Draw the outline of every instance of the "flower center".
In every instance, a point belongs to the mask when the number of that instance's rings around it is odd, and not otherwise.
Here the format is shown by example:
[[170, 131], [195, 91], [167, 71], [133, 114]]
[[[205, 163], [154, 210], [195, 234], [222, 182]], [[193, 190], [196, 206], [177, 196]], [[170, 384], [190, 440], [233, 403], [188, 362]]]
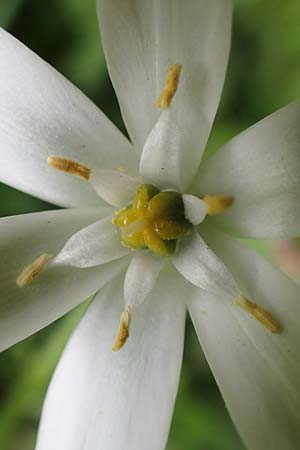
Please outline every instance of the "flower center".
[[156, 254], [162, 256], [170, 256], [175, 250], [177, 241], [188, 233], [192, 226], [191, 222], [185, 218], [184, 203], [181, 195], [174, 191], [160, 191], [150, 184], [142, 184], [137, 191], [134, 197], [132, 205], [124, 208], [117, 212], [112, 221], [119, 229], [121, 242], [127, 247], [134, 249], [138, 249], [147, 248]]

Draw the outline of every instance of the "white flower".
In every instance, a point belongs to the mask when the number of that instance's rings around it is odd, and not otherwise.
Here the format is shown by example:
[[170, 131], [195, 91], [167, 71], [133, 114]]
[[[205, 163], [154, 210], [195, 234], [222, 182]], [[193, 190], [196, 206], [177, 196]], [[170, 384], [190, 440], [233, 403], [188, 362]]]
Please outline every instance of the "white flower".
[[[300, 234], [300, 105], [290, 104], [239, 135], [198, 167], [212, 125], [222, 89], [230, 43], [231, 5], [227, 0], [192, 0], [186, 5], [183, 1], [101, 0], [99, 6], [102, 36], [109, 69], [132, 144], [80, 92], [24, 46], [4, 31], [0, 31], [0, 125], [0, 180], [6, 183], [61, 206], [78, 208], [1, 219], [0, 306], [0, 346], [4, 349], [50, 323], [93, 293], [97, 293], [66, 348], [50, 386], [44, 408], [37, 446], [37, 450], [162, 450], [166, 442], [177, 389], [183, 349], [185, 309], [187, 305], [200, 340], [234, 422], [248, 447], [254, 450], [296, 450], [300, 437], [300, 359], [299, 350], [300, 288], [233, 237], [289, 238]], [[141, 217], [130, 207], [134, 196], [142, 208]], [[126, 344], [119, 353], [111, 351], [121, 315], [121, 323], [114, 349]], [[162, 91], [158, 106], [165, 108], [162, 113], [154, 104]], [[126, 205], [129, 209], [115, 214], [115, 210]], [[169, 248], [170, 235], [177, 248]], [[171, 71], [163, 90], [167, 68]]]

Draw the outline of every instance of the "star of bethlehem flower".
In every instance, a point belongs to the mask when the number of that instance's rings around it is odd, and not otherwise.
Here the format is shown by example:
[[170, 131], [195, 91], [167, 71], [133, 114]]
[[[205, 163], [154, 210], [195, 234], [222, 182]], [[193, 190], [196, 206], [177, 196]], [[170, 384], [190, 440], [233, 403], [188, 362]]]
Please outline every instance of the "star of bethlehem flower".
[[236, 237], [287, 238], [299, 235], [300, 219], [300, 106], [295, 103], [288, 105], [237, 136], [206, 161], [201, 159], [220, 98], [230, 46], [231, 3], [223, 0], [193, 1], [187, 6], [178, 0], [162, 2], [100, 0], [99, 7], [102, 39], [109, 69], [131, 143], [75, 88], [4, 30], [0, 33], [1, 143], [0, 180], [44, 199], [71, 209], [1, 219], [0, 342], [4, 349], [48, 324], [92, 294], [96, 295], [69, 342], [52, 380], [44, 406], [37, 444], [37, 450], [95, 450], [99, 449], [161, 450], [165, 447], [176, 394], [182, 357], [186, 304], [200, 341], [234, 422], [247, 446], [252, 449], [296, 449], [300, 436], [299, 287], [241, 243]]

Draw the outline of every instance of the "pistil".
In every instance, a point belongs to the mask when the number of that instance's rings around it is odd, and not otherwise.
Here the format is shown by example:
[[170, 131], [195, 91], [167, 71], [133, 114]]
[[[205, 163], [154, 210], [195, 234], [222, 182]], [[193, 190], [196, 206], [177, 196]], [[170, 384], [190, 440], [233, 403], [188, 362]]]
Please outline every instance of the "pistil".
[[193, 225], [184, 217], [184, 206], [182, 196], [178, 193], [174, 191], [169, 191], [159, 192], [154, 186], [145, 184], [140, 186], [134, 198], [131, 206], [118, 211], [112, 221], [119, 228], [121, 240], [124, 245], [133, 249], [144, 248], [148, 248], [157, 255], [164, 256], [169, 256], [174, 252], [177, 240], [185, 236]]

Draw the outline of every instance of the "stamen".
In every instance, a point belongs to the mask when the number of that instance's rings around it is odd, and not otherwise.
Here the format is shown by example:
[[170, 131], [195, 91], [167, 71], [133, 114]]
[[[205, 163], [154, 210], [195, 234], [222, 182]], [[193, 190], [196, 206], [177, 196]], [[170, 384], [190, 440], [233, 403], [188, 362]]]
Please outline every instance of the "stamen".
[[240, 298], [235, 301], [237, 305], [249, 313], [271, 332], [275, 333], [279, 332], [281, 328], [280, 325], [267, 310], [245, 297], [245, 296], [241, 295]]
[[182, 67], [180, 64], [174, 64], [169, 67], [167, 74], [165, 86], [162, 93], [157, 100], [156, 103], [157, 108], [165, 109], [169, 108], [173, 98], [177, 90], [178, 85], [181, 71]]
[[40, 273], [45, 267], [52, 258], [53, 256], [49, 254], [42, 254], [34, 261], [28, 266], [24, 269], [17, 279], [16, 282], [18, 286], [23, 287], [26, 285], [30, 284]]
[[88, 181], [90, 177], [91, 173], [91, 169], [88, 167], [76, 161], [56, 156], [50, 156], [47, 160], [48, 165], [58, 170], [77, 176], [86, 181]]
[[129, 336], [129, 332], [131, 320], [131, 314], [129, 310], [127, 310], [123, 312], [121, 316], [120, 323], [116, 338], [112, 348], [112, 351], [117, 351], [121, 349], [125, 344]]
[[234, 201], [234, 197], [233, 197], [229, 195], [224, 195], [216, 196], [206, 195], [203, 199], [205, 203], [206, 203], [208, 208], [207, 213], [209, 215], [214, 215], [218, 214], [222, 212], [233, 205]]

